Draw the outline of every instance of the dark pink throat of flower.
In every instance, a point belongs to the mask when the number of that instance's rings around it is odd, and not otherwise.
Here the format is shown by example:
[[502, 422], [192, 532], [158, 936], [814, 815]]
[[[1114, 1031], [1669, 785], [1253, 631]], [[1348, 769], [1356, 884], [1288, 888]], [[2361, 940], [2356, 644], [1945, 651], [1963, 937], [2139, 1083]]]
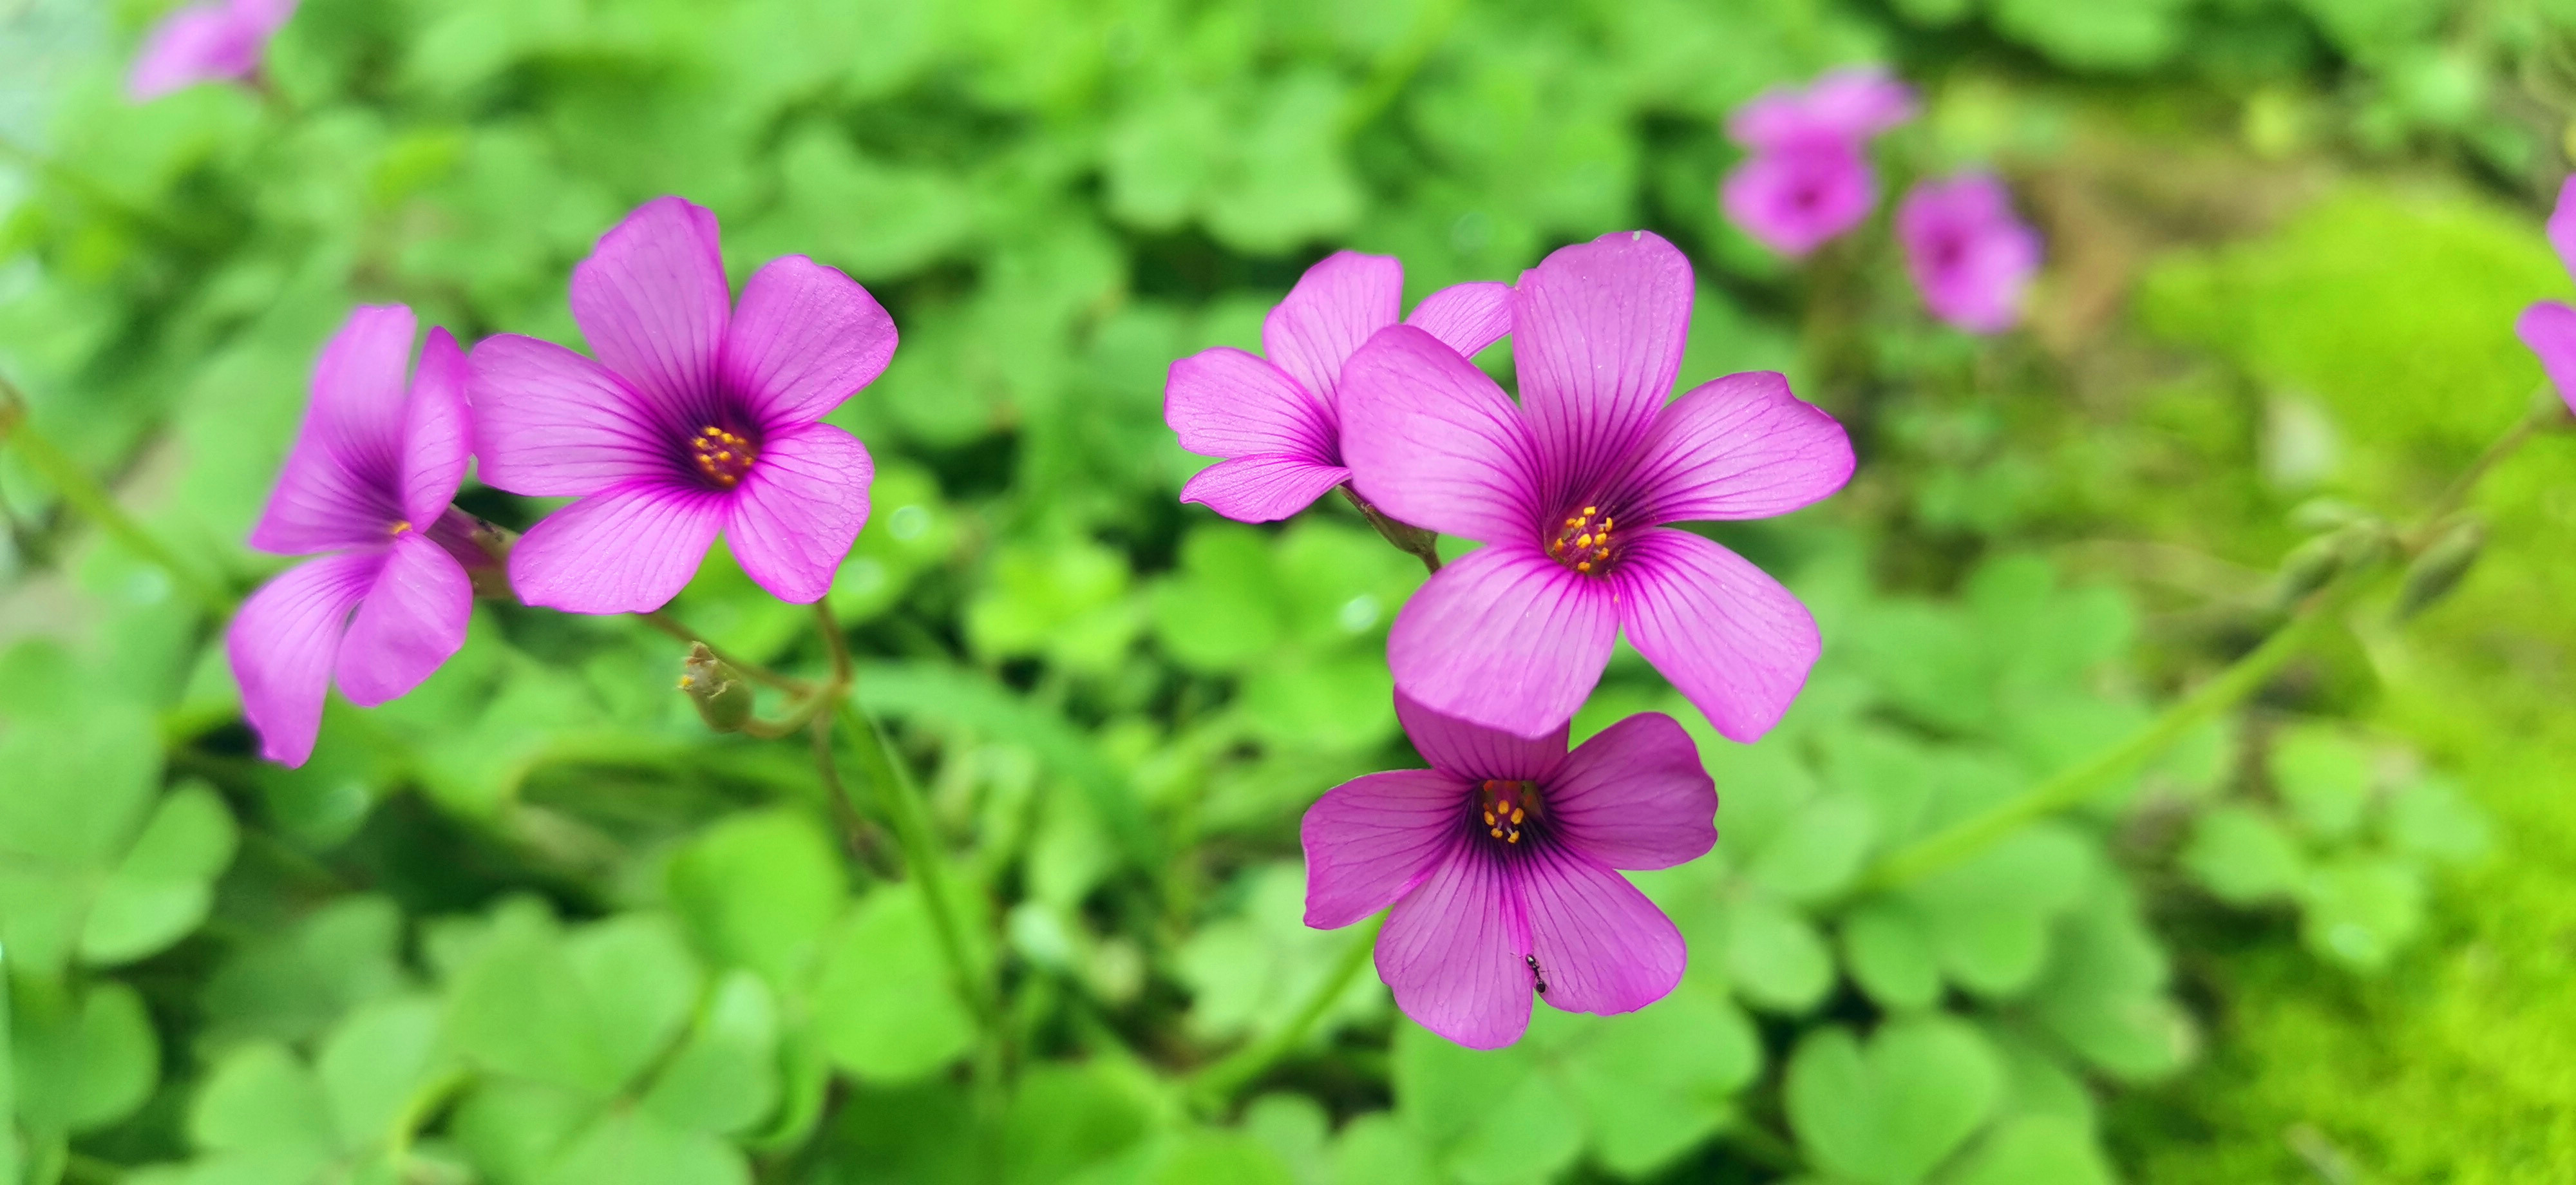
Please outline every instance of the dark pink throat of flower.
[[689, 442], [690, 457], [696, 473], [718, 489], [730, 489], [736, 486], [753, 465], [757, 457], [756, 446], [748, 435], [715, 425], [708, 425], [699, 429]]
[[1616, 519], [1599, 505], [1584, 505], [1562, 517], [1555, 525], [1555, 532], [1546, 549], [1550, 557], [1580, 573], [1595, 575], [1605, 574], [1616, 555]]
[[1508, 845], [1517, 845], [1523, 840], [1525, 829], [1537, 826], [1542, 807], [1540, 792], [1535, 781], [1488, 780], [1480, 783], [1478, 790], [1479, 819], [1490, 838]]

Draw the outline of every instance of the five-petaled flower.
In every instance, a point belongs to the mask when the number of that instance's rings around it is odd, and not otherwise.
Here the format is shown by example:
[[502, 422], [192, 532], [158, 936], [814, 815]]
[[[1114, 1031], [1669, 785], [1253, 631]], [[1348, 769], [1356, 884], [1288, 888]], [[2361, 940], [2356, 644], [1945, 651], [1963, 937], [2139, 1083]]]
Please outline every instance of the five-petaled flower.
[[1441, 716], [1397, 693], [1396, 707], [1407, 732], [1431, 768], [1369, 774], [1332, 789], [1307, 812], [1300, 831], [1308, 865], [1307, 925], [1335, 929], [1393, 905], [1375, 948], [1376, 966], [1404, 1013], [1430, 1030], [1470, 1048], [1496, 1048], [1516, 1041], [1528, 1025], [1533, 992], [1565, 1011], [1613, 1015], [1642, 1008], [1671, 992], [1685, 969], [1687, 949], [1670, 919], [1614, 870], [1665, 868], [1697, 858], [1714, 846], [1717, 796], [1690, 737], [1674, 719], [1656, 712], [1630, 716], [1567, 753], [1567, 726], [1531, 740]]
[[[2557, 301], [2536, 301], [2517, 318], [2515, 332], [2538, 357], [2548, 378], [2572, 410], [2576, 410], [2576, 308]], [[2565, 180], [2545, 229], [2550, 242], [2571, 273], [2576, 273], [2576, 175]]]
[[1346, 450], [1359, 494], [1401, 521], [1486, 544], [1434, 574], [1393, 622], [1388, 656], [1397, 687], [1433, 710], [1524, 736], [1540, 736], [1568, 721], [1600, 677], [1620, 631], [1728, 737], [1749, 742], [1774, 725], [1800, 689], [1821, 647], [1816, 624], [1801, 603], [1768, 575], [1721, 545], [1667, 523], [1771, 517], [1813, 503], [1843, 486], [1855, 463], [1846, 432], [1827, 414], [1795, 398], [1778, 373], [1745, 373], [1714, 379], [1666, 405], [1682, 356], [1694, 286], [1688, 262], [1665, 240], [1640, 230], [1559, 249], [1517, 282], [1512, 318], [1520, 404], [1452, 350], [1408, 325], [1384, 329], [1351, 359], [1341, 381]]
[[[1312, 266], [1264, 321], [1263, 343], [1268, 359], [1231, 347], [1212, 348], [1173, 363], [1166, 386], [1165, 418], [1186, 449], [1224, 459], [1193, 476], [1182, 489], [1181, 501], [1201, 503], [1226, 517], [1247, 523], [1290, 517], [1351, 476], [1344, 462], [1337, 391], [1345, 361], [1378, 330], [1399, 322], [1403, 284], [1401, 264], [1392, 257], [1342, 251]], [[1432, 293], [1405, 319], [1463, 356], [1471, 356], [1509, 331], [1510, 288], [1500, 283], [1464, 283]]]
[[242, 692], [243, 710], [267, 758], [293, 766], [310, 756], [332, 678], [351, 702], [369, 707], [406, 694], [463, 644], [473, 596], [466, 564], [483, 562], [469, 535], [475, 521], [450, 507], [469, 455], [464, 355], [445, 329], [432, 329], [408, 390], [405, 381], [416, 321], [405, 306], [356, 309], [319, 355], [304, 423], [249, 544], [285, 556], [330, 553], [281, 573], [248, 599], [228, 629], [227, 653]]
[[873, 463], [859, 440], [820, 419], [883, 372], [897, 345], [890, 316], [860, 284], [801, 255], [773, 259], [747, 281], [738, 309], [732, 306], [713, 214], [674, 196], [647, 202], [601, 238], [571, 278], [571, 310], [598, 362], [546, 341], [508, 333], [484, 340], [473, 350], [471, 392], [482, 481], [522, 495], [570, 495], [581, 499], [535, 524], [511, 552], [510, 579], [526, 603], [585, 613], [648, 611], [667, 603], [689, 581], [720, 529], [748, 576], [783, 601], [808, 604], [822, 598], [867, 517]]
[[1908, 271], [1931, 312], [1942, 320], [1971, 333], [1992, 334], [2010, 328], [2021, 316], [2023, 295], [2042, 258], [2039, 234], [2015, 215], [2007, 187], [1991, 174], [1969, 173], [1945, 180], [1926, 180], [1913, 187], [1899, 205], [1894, 226], [1905, 252]]
[[1861, 223], [1875, 201], [1875, 176], [1863, 152], [1869, 138], [1914, 116], [1915, 102], [1911, 89], [1872, 67], [1829, 72], [1806, 89], [1775, 88], [1742, 105], [1729, 119], [1729, 135], [1752, 154], [1722, 181], [1721, 204], [1730, 219], [1758, 242], [1796, 258]]
[[212, 0], [178, 9], [158, 21], [148, 33], [127, 78], [127, 93], [132, 100], [143, 101], [202, 82], [247, 79], [257, 74], [269, 41], [295, 11], [299, 0]]

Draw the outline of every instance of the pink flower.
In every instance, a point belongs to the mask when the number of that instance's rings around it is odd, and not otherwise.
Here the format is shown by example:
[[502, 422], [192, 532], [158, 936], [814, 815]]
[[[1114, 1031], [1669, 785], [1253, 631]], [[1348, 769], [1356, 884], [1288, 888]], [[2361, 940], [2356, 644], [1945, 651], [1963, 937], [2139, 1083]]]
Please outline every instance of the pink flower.
[[572, 275], [571, 311], [599, 362], [535, 338], [504, 334], [481, 341], [473, 351], [471, 386], [481, 478], [516, 494], [581, 499], [532, 526], [511, 553], [510, 579], [526, 603], [585, 613], [648, 611], [663, 605], [687, 584], [720, 530], [750, 578], [786, 602], [820, 600], [868, 515], [872, 460], [859, 440], [819, 420], [884, 370], [898, 342], [890, 316], [860, 284], [801, 255], [774, 259], [753, 275], [733, 309], [712, 214], [683, 200], [666, 196], [647, 203], [605, 234]]
[[1727, 736], [1747, 742], [1769, 730], [1799, 691], [1821, 646], [1806, 608], [1768, 575], [1720, 545], [1666, 523], [1770, 517], [1813, 503], [1843, 486], [1855, 463], [1845, 431], [1830, 416], [1796, 399], [1778, 373], [1721, 377], [1666, 403], [1681, 360], [1694, 286], [1688, 262], [1664, 239], [1638, 230], [1560, 249], [1518, 281], [1512, 310], [1520, 403], [1431, 335], [1405, 325], [1382, 330], [1347, 365], [1342, 384], [1346, 452], [1359, 494], [1402, 521], [1487, 544], [1434, 574], [1395, 619], [1388, 652], [1396, 686], [1432, 710], [1523, 736], [1542, 736], [1568, 720], [1598, 680], [1620, 631]]
[[227, 631], [227, 654], [241, 688], [244, 712], [267, 758], [295, 767], [309, 758], [333, 675], [350, 702], [369, 707], [403, 695], [437, 669], [463, 642], [473, 599], [466, 564], [481, 557], [467, 537], [473, 521], [450, 506], [469, 456], [464, 354], [444, 328], [431, 330], [409, 389], [404, 382], [416, 321], [408, 307], [356, 308], [324, 349], [314, 368], [311, 401], [300, 433], [249, 543], [258, 550], [287, 555], [325, 554], [271, 579], [244, 604]]
[[[1166, 388], [1166, 419], [1184, 447], [1197, 454], [1226, 458], [1193, 476], [1182, 490], [1181, 501], [1202, 503], [1223, 516], [1247, 523], [1290, 517], [1351, 476], [1343, 461], [1337, 385], [1345, 361], [1377, 330], [1397, 323], [1401, 310], [1402, 268], [1395, 258], [1342, 251], [1314, 264], [1264, 322], [1263, 343], [1269, 359], [1228, 347], [1211, 348], [1173, 363]], [[1509, 286], [1497, 283], [1465, 283], [1432, 293], [1406, 319], [1461, 355], [1471, 356], [1509, 331]]]
[[[2576, 308], [2557, 301], [2536, 301], [2516, 320], [2515, 332], [2538, 357], [2548, 378], [2572, 410], [2576, 412]], [[2564, 182], [2546, 229], [2547, 236], [2564, 264], [2576, 273], [2576, 175]]]
[[1698, 858], [1714, 846], [1717, 796], [1687, 733], [1667, 715], [1631, 715], [1567, 753], [1567, 727], [1527, 740], [1432, 713], [1397, 693], [1396, 711], [1430, 769], [1367, 774], [1327, 792], [1306, 814], [1300, 831], [1308, 864], [1307, 925], [1340, 928], [1393, 904], [1375, 949], [1377, 969], [1406, 1015], [1461, 1046], [1495, 1048], [1516, 1042], [1528, 1025], [1533, 991], [1561, 1010], [1613, 1015], [1659, 1001], [1679, 982], [1688, 957], [1681, 935], [1663, 913], [1614, 870], [1665, 868]]
[[1869, 138], [1915, 115], [1913, 91], [1873, 67], [1829, 72], [1805, 90], [1775, 88], [1741, 106], [1729, 120], [1729, 134], [1753, 153], [1723, 180], [1720, 200], [1729, 219], [1766, 246], [1796, 258], [1865, 220], [1875, 198], [1875, 178], [1863, 152]]
[[2007, 329], [2020, 319], [2023, 294], [2041, 262], [2042, 246], [2038, 233], [2014, 215], [2008, 189], [1991, 174], [1972, 173], [1941, 181], [1926, 180], [1913, 187], [1898, 206], [1895, 230], [1904, 247], [1909, 274], [1935, 316], [1970, 333], [1991, 334]]
[[292, 15], [299, 0], [214, 0], [181, 8], [162, 18], [148, 33], [127, 79], [127, 95], [137, 103], [201, 82], [249, 78], [258, 71], [267, 43]]

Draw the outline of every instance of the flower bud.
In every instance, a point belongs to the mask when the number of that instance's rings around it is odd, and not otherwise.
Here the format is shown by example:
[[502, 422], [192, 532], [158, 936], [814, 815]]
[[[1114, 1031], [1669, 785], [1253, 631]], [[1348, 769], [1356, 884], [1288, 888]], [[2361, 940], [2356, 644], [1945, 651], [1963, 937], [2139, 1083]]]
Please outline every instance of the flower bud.
[[2293, 549], [2283, 560], [2273, 594], [2274, 608], [2286, 611], [2349, 570], [2375, 562], [2388, 543], [2384, 525], [2374, 519], [2360, 519], [2331, 532], [2310, 539]]
[[703, 643], [693, 643], [677, 685], [690, 699], [709, 728], [717, 732], [738, 732], [752, 716], [754, 692], [739, 672], [722, 661]]
[[2404, 621], [2428, 608], [2450, 593], [2464, 577], [2480, 556], [2486, 537], [2486, 530], [2482, 522], [2469, 518], [2453, 526], [2420, 553], [2406, 571], [2394, 612], [2397, 620]]

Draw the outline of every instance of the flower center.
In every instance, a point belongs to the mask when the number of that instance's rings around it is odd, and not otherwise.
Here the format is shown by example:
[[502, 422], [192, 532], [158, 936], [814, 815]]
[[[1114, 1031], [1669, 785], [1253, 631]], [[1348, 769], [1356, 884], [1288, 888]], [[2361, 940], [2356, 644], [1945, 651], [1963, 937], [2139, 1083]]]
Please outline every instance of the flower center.
[[392, 537], [398, 537], [415, 529], [408, 520], [397, 519], [389, 526], [388, 535]]
[[710, 482], [721, 488], [732, 488], [750, 470], [757, 456], [750, 438], [715, 425], [706, 425], [689, 441], [694, 467]]
[[1479, 787], [1480, 817], [1492, 838], [1516, 845], [1522, 837], [1524, 826], [1530, 824], [1541, 811], [1541, 799], [1537, 783], [1530, 781], [1486, 780]]
[[1579, 573], [1591, 574], [1607, 565], [1613, 554], [1615, 519], [1596, 506], [1588, 505], [1562, 519], [1556, 535], [1547, 547], [1548, 555]]

